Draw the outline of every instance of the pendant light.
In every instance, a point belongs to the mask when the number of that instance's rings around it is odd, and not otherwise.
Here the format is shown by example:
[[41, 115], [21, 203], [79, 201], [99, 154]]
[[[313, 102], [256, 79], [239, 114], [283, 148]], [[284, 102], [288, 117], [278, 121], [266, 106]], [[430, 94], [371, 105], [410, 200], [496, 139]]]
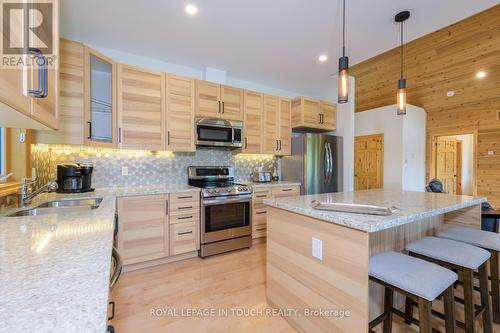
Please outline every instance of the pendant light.
[[400, 54], [400, 79], [398, 80], [397, 97], [397, 115], [406, 115], [406, 80], [403, 75], [404, 63], [404, 48], [403, 50], [404, 41], [403, 36], [404, 38], [404, 23], [410, 16], [410, 11], [403, 11], [395, 15], [395, 22], [400, 23], [401, 30], [400, 35], [401, 33]]
[[343, 39], [343, 54], [341, 58], [339, 58], [339, 62], [338, 85], [338, 103], [342, 104], [348, 102], [348, 84], [349, 76], [348, 78], [349, 59], [345, 55], [345, 11], [346, 13], [345, 6], [345, 0], [343, 0], [343, 33], [342, 31]]

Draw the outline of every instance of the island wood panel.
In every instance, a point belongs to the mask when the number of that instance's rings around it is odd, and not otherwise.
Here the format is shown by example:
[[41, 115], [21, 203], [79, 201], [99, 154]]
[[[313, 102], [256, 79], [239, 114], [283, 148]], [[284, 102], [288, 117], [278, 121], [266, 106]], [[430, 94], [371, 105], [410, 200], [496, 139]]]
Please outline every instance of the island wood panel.
[[222, 114], [221, 115], [222, 118], [228, 120], [243, 121], [243, 89], [224, 85], [220, 85], [220, 100], [222, 104], [221, 107]]
[[262, 130], [263, 108], [263, 93], [246, 90], [244, 92], [244, 137], [243, 152], [250, 153], [260, 153], [262, 148]]
[[123, 260], [124, 265], [132, 264], [165, 257], [169, 255], [169, 239], [168, 216], [166, 210], [168, 195], [149, 195], [145, 196], [124, 197], [117, 199], [117, 207], [120, 226], [118, 236], [118, 250]]
[[194, 79], [179, 76], [171, 74], [166, 74], [166, 108], [167, 118], [166, 122], [167, 134], [167, 138], [166, 149], [170, 151], [177, 151], [188, 152], [196, 150], [195, 143], [194, 124], [195, 102], [195, 84]]
[[[306, 309], [344, 309], [350, 311], [350, 317], [341, 318], [320, 316], [316, 317], [294, 316], [284, 318], [300, 332], [368, 332], [368, 234], [363, 232], [275, 208], [268, 207], [267, 244], [267, 299], [272, 306], [282, 309], [296, 309], [302, 312]], [[323, 241], [323, 261], [311, 257], [311, 240], [313, 236]]]
[[195, 80], [195, 113], [196, 117], [218, 118], [220, 116], [219, 89], [219, 85], [215, 83], [199, 80]]
[[80, 43], [65, 39], [60, 39], [59, 62], [59, 95], [58, 99], [59, 111], [58, 113], [59, 127], [57, 131], [48, 131], [36, 130], [32, 131], [34, 143], [84, 145], [84, 74], [85, 70], [84, 45]]
[[[426, 172], [427, 180], [432, 179], [430, 139], [436, 135], [451, 135], [477, 133], [478, 144], [474, 146], [478, 159], [477, 164], [475, 194], [487, 196], [489, 201], [495, 208], [500, 208], [500, 152], [498, 148], [500, 144], [500, 49], [500, 4], [485, 11], [408, 43], [405, 46], [405, 75], [408, 85], [408, 103], [423, 107], [427, 113], [427, 129]], [[356, 111], [362, 111], [396, 103], [396, 85], [399, 74], [399, 48], [388, 52], [351, 67], [350, 72], [356, 79]], [[474, 74], [481, 69], [487, 72], [487, 76], [479, 81]], [[452, 97], [446, 96], [447, 90], [453, 90], [456, 94]], [[487, 155], [488, 150], [494, 151], [495, 155]]]
[[161, 72], [151, 71], [131, 66], [119, 64], [117, 72], [118, 104], [119, 137], [118, 141], [121, 148], [160, 150], [165, 147], [165, 87], [164, 76]]
[[278, 126], [279, 116], [279, 98], [275, 96], [268, 95], [264, 95], [263, 108], [263, 122], [262, 149], [262, 153], [275, 154], [279, 148], [278, 139], [277, 140], [279, 130]]

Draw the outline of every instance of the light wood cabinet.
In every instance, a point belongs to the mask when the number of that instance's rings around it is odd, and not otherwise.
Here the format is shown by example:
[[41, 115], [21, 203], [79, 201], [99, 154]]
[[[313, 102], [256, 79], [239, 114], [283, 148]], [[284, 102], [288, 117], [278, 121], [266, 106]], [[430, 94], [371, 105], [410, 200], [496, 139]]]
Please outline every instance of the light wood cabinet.
[[117, 199], [117, 207], [119, 219], [118, 250], [123, 259], [125, 265], [143, 263], [147, 261], [160, 259], [164, 260], [170, 257], [195, 251], [199, 249], [200, 197], [199, 191], [173, 194], [123, 197]]
[[292, 100], [292, 128], [303, 129], [309, 129], [323, 131], [334, 131], [336, 128], [336, 104], [322, 101], [306, 97], [299, 97]]
[[118, 147], [123, 148], [157, 150], [161, 150], [165, 148], [166, 142], [165, 138], [166, 134], [165, 127], [165, 95], [166, 91], [165, 86], [165, 78], [163, 73], [155, 71], [151, 71], [127, 65], [119, 64], [117, 67], [117, 105], [118, 117]]
[[252, 197], [252, 238], [257, 238], [266, 237], [267, 227], [267, 206], [262, 202], [266, 199], [277, 197], [296, 196], [300, 195], [300, 186], [292, 185], [294, 186], [272, 187], [254, 187]]
[[166, 90], [167, 136], [166, 149], [172, 151], [192, 152], [196, 150], [195, 144], [194, 123], [195, 84], [194, 79], [187, 78], [171, 74], [166, 74]]
[[147, 196], [138, 196], [118, 198], [119, 231], [118, 238], [118, 250], [122, 258], [125, 265], [161, 258], [165, 257], [169, 255], [169, 228], [167, 211], [168, 199], [168, 195], [149, 195]]
[[243, 121], [243, 90], [239, 88], [222, 85], [207, 81], [200, 80], [196, 80], [195, 107], [195, 111], [196, 117], [215, 118], [219, 118], [228, 120]]
[[246, 90], [244, 92], [244, 139], [242, 151], [246, 153], [260, 153], [262, 149], [262, 137], [263, 103], [263, 93]]
[[84, 90], [85, 94], [84, 103], [85, 127], [85, 144], [90, 146], [109, 147], [113, 148], [117, 146], [117, 137], [116, 124], [117, 120], [116, 85], [116, 78], [117, 64], [111, 59], [88, 47], [85, 47], [85, 86]]
[[291, 109], [290, 100], [274, 96], [264, 95], [263, 112], [263, 123], [262, 152], [265, 153], [277, 155], [289, 155], [291, 152]]

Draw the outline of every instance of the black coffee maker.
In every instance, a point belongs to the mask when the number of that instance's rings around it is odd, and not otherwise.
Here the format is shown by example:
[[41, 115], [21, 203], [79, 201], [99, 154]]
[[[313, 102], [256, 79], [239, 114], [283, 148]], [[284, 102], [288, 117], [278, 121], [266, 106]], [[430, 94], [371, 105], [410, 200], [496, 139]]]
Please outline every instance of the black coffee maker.
[[92, 187], [91, 178], [93, 170], [93, 165], [88, 163], [65, 163], [57, 165], [57, 178], [58, 188], [57, 192], [62, 193], [80, 193], [94, 191]]

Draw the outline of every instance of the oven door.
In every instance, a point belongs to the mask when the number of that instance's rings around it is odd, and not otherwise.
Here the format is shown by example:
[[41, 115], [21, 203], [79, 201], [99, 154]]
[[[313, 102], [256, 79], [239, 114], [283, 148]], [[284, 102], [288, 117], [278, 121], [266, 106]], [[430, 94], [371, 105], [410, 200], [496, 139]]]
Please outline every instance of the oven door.
[[242, 195], [238, 196], [213, 198], [207, 198], [202, 200], [201, 223], [201, 243], [205, 244], [228, 239], [251, 235], [251, 231], [252, 227], [251, 222], [251, 195]]
[[215, 126], [213, 125], [198, 124], [196, 128], [197, 128], [197, 140], [196, 144], [204, 146], [214, 146], [229, 147], [233, 146], [234, 138], [234, 132], [232, 127]]

